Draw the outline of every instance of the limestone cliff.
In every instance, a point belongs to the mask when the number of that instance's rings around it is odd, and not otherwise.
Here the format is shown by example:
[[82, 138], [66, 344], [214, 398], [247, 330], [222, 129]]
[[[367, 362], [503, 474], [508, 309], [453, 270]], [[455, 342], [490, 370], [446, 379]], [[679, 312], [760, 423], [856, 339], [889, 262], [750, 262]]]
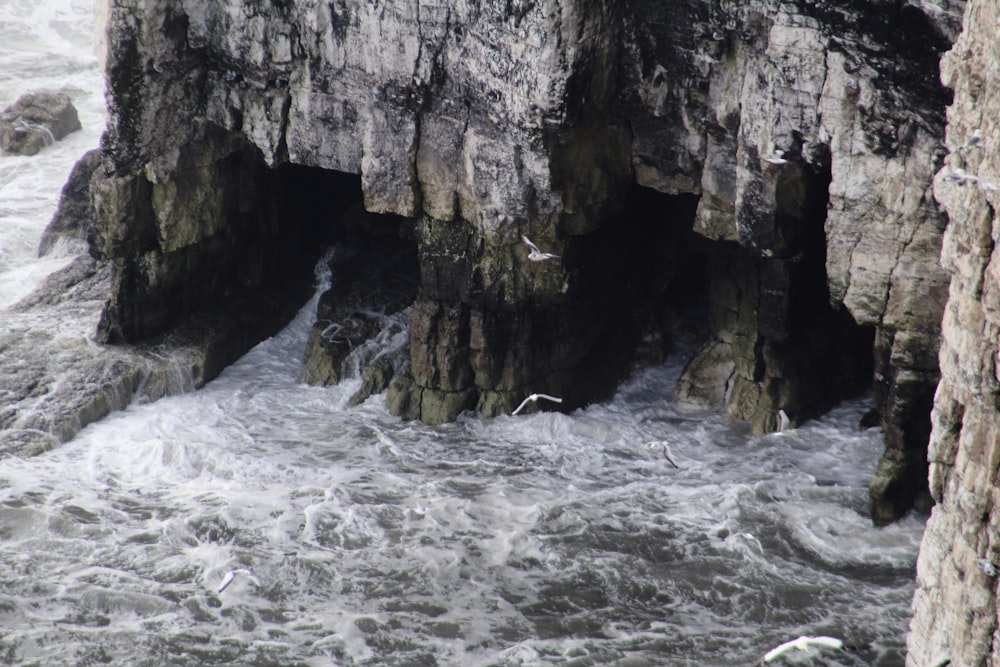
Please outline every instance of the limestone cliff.
[[887, 450], [872, 485], [872, 512], [876, 522], [890, 521], [908, 508], [925, 483], [929, 408], [937, 378], [936, 349], [947, 280], [937, 261], [945, 219], [931, 195], [931, 179], [943, 156], [944, 108], [950, 96], [937, 79], [937, 59], [957, 33], [959, 2], [930, 6], [911, 3], [636, 3], [633, 20], [628, 86], [622, 96], [634, 131], [633, 157], [637, 182], [663, 191], [700, 193], [694, 229], [709, 238], [740, 245], [735, 257], [716, 273], [714, 336], [694, 362], [681, 390], [704, 397], [703, 377], [725, 393], [732, 415], [750, 420], [757, 431], [773, 430], [776, 410], [783, 407], [795, 422], [810, 417], [855, 385], [861, 346], [873, 351], [875, 389]]
[[[681, 380], [679, 401], [701, 404], [718, 402], [762, 432], [774, 429], [779, 408], [798, 424], [873, 381], [888, 449], [872, 486], [873, 518], [884, 523], [908, 509], [925, 486], [930, 404], [937, 378], [936, 352], [947, 278], [936, 262], [947, 219], [931, 195], [932, 178], [944, 159], [944, 112], [951, 95], [938, 79], [938, 59], [958, 34], [961, 2], [902, 2], [536, 1], [222, 2], [122, 0], [107, 7], [110, 123], [104, 140], [104, 167], [94, 179], [92, 254], [113, 266], [113, 285], [100, 330], [108, 342], [144, 341], [222, 306], [262, 311], [256, 292], [281, 286], [291, 306], [322, 243], [346, 236], [342, 214], [358, 198], [369, 212], [402, 216], [421, 276], [409, 315], [409, 363], [386, 394], [395, 413], [435, 423], [473, 407], [486, 416], [508, 411], [530, 392], [558, 394], [567, 410], [608, 394], [628, 370], [642, 334], [669, 330], [683, 303], [703, 302], [711, 333]], [[231, 341], [228, 358], [268, 330], [261, 325]], [[556, 258], [532, 262], [524, 235]], [[329, 364], [311, 363], [326, 378], [337, 375]], [[339, 348], [317, 334], [317, 350]]]
[[933, 427], [929, 451], [931, 491], [937, 501], [927, 525], [918, 563], [918, 590], [914, 598], [908, 666], [1000, 665], [1000, 632], [998, 628], [997, 573], [1000, 565], [1000, 516], [997, 474], [1000, 451], [1000, 263], [994, 263], [1000, 232], [1000, 43], [1000, 7], [991, 0], [971, 0], [965, 9], [963, 33], [942, 63], [942, 80], [954, 90], [954, 101], [948, 111], [947, 143], [951, 154], [935, 179], [935, 194], [950, 218], [941, 258], [952, 280], [943, 322], [940, 360], [942, 376], [933, 407]]

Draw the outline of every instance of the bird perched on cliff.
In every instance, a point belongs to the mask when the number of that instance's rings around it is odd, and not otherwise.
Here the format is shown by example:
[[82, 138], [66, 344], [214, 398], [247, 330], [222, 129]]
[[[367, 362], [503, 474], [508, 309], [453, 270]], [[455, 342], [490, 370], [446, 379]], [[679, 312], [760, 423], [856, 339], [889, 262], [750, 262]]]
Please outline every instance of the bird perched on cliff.
[[260, 582], [254, 577], [251, 569], [239, 568], [226, 573], [217, 591], [220, 594], [234, 581], [237, 575], [243, 575], [248, 576], [253, 583], [259, 586]]
[[511, 414], [512, 416], [516, 415], [529, 403], [542, 399], [558, 403], [562, 403], [563, 399], [558, 397], [540, 393], [532, 393], [522, 401], [519, 405]]
[[978, 177], [967, 173], [963, 168], [956, 168], [946, 175], [946, 180], [950, 181], [962, 186], [968, 183], [975, 184], [979, 181]]
[[969, 137], [966, 143], [963, 148], [967, 150], [972, 148], [981, 144], [982, 138], [981, 128], [975, 128], [972, 133]]
[[646, 447], [654, 451], [662, 451], [665, 457], [672, 466], [680, 470], [680, 467], [673, 455], [668, 443], [664, 441], [653, 441], [646, 443]]
[[996, 567], [992, 563], [989, 559], [985, 558], [981, 558], [977, 560], [977, 565], [987, 576], [991, 577], [995, 577], [998, 575], [998, 571]]
[[543, 252], [525, 235], [520, 236], [524, 242], [529, 248], [529, 252], [528, 259], [533, 262], [546, 261], [544, 260], [559, 258], [559, 256], [554, 254]]
[[844, 649], [844, 644], [842, 640], [833, 637], [823, 636], [801, 636], [793, 640], [784, 643], [768, 651], [757, 665], [760, 665], [772, 662], [785, 653], [794, 649], [806, 651], [810, 646], [817, 646], [829, 648]]

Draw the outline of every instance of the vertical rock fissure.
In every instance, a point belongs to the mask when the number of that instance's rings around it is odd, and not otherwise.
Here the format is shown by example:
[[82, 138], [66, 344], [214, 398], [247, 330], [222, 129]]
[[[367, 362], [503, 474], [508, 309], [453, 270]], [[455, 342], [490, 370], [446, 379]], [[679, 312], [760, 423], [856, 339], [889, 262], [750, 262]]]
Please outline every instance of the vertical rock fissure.
[[[800, 148], [792, 147], [786, 154], [789, 161], [778, 170], [764, 171], [758, 197], [772, 201], [772, 213], [747, 216], [741, 221], [741, 244], [714, 242], [711, 299], [712, 334], [686, 369], [677, 390], [681, 404], [698, 404], [707, 398], [725, 403], [732, 417], [748, 420], [755, 433], [774, 431], [780, 427], [779, 411], [784, 411], [794, 425], [820, 414], [842, 400], [863, 391], [870, 384], [873, 329], [858, 326], [846, 311], [831, 305], [826, 274], [826, 214], [831, 176], [828, 156], [821, 155], [810, 164], [794, 160]], [[730, 390], [727, 385], [729, 377], [735, 378]], [[706, 383], [718, 383], [714, 391]]]

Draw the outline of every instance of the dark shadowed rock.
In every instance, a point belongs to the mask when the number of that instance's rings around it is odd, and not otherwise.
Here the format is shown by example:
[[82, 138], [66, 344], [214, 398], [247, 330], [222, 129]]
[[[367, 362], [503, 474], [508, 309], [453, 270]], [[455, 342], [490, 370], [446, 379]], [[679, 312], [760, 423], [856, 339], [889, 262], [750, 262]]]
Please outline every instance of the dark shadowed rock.
[[76, 164], [62, 190], [57, 211], [43, 233], [39, 246], [38, 255], [43, 257], [61, 243], [67, 246], [68, 251], [86, 252], [88, 238], [93, 232], [96, 221], [91, 183], [96, 171], [101, 166], [101, 153], [99, 149], [93, 149], [85, 154]]

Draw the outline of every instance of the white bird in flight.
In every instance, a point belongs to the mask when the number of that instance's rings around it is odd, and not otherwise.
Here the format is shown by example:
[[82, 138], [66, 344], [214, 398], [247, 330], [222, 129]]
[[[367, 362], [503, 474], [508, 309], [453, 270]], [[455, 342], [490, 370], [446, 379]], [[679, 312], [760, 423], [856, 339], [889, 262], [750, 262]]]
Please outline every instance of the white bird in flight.
[[543, 252], [525, 235], [520, 236], [524, 242], [529, 248], [528, 260], [536, 262], [543, 261], [550, 259], [560, 258], [559, 256], [551, 253]]
[[760, 664], [772, 662], [785, 653], [794, 649], [806, 651], [810, 646], [818, 646], [830, 648], [841, 649], [844, 647], [843, 641], [837, 638], [825, 636], [801, 636], [793, 640], [784, 643], [772, 649], [765, 654]]
[[667, 442], [663, 441], [653, 441], [646, 443], [646, 447], [654, 451], [663, 451], [665, 457], [674, 467], [679, 469], [680, 467], [673, 455]]
[[562, 403], [563, 399], [558, 397], [540, 393], [532, 393], [522, 401], [518, 407], [511, 413], [512, 416], [517, 414], [529, 403], [542, 399], [558, 403]]
[[784, 158], [784, 151], [777, 149], [776, 148], [772, 155], [766, 158], [765, 158], [767, 162], [773, 165], [781, 165], [787, 163], [787, 159]]
[[229, 571], [225, 575], [217, 591], [220, 594], [235, 580], [236, 576], [240, 574], [247, 575], [253, 583], [259, 586], [260, 582], [254, 577], [251, 569], [241, 568]]

